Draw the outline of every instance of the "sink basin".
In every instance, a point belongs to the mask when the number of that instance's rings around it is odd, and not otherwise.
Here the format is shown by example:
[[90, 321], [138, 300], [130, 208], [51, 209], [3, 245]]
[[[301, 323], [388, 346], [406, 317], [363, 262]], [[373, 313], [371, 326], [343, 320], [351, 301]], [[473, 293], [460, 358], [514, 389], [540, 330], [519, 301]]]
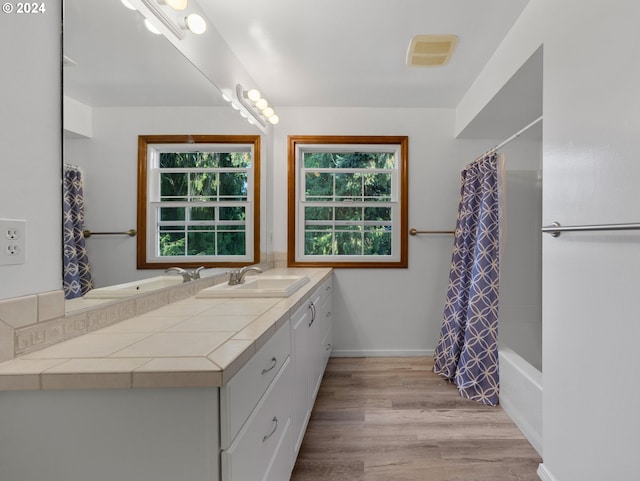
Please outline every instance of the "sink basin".
[[94, 289], [85, 294], [82, 298], [89, 299], [114, 299], [125, 298], [157, 290], [163, 288], [180, 284], [184, 281], [181, 276], [159, 276], [138, 281]]
[[288, 297], [309, 281], [308, 276], [289, 276], [285, 275], [271, 276], [260, 275], [258, 276], [245, 278], [245, 284], [231, 286], [226, 283], [207, 288], [202, 290], [196, 294], [196, 298], [212, 298], [231, 297], [235, 298], [244, 297]]

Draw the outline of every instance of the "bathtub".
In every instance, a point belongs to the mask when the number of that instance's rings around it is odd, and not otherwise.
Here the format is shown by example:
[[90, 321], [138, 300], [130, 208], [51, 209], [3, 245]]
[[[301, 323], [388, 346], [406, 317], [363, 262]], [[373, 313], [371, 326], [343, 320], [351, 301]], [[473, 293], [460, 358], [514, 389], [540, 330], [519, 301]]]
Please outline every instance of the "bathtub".
[[507, 347], [499, 349], [500, 389], [499, 403], [503, 408], [542, 458], [542, 454], [542, 373], [511, 349]]

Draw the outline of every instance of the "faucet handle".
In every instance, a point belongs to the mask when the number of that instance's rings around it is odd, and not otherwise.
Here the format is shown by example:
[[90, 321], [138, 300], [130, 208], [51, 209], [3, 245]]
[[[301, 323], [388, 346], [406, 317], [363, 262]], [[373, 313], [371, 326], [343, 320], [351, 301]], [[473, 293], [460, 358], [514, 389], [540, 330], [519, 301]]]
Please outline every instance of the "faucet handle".
[[204, 268], [205, 270], [205, 266], [200, 266], [191, 271], [191, 278], [195, 280], [196, 279], [200, 279], [200, 273]]

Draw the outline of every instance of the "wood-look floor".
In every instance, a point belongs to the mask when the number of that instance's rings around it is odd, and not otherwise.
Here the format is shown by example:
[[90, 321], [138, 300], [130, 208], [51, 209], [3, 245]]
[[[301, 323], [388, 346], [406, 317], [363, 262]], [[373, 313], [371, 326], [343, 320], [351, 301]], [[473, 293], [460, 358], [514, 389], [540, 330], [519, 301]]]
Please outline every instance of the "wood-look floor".
[[457, 388], [432, 372], [432, 358], [330, 358], [292, 476], [292, 481], [539, 481], [535, 471], [542, 460], [501, 408], [485, 406], [459, 397]]

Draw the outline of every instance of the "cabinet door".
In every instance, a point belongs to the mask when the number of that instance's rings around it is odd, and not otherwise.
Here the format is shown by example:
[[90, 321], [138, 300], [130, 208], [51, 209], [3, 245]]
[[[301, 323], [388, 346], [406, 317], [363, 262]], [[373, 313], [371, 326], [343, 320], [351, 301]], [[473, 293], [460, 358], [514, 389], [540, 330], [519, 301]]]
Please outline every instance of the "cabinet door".
[[312, 317], [312, 310], [308, 302], [303, 306], [291, 317], [292, 333], [292, 365], [294, 373], [293, 392], [293, 417], [294, 453], [298, 453], [310, 414], [310, 378], [309, 327]]

